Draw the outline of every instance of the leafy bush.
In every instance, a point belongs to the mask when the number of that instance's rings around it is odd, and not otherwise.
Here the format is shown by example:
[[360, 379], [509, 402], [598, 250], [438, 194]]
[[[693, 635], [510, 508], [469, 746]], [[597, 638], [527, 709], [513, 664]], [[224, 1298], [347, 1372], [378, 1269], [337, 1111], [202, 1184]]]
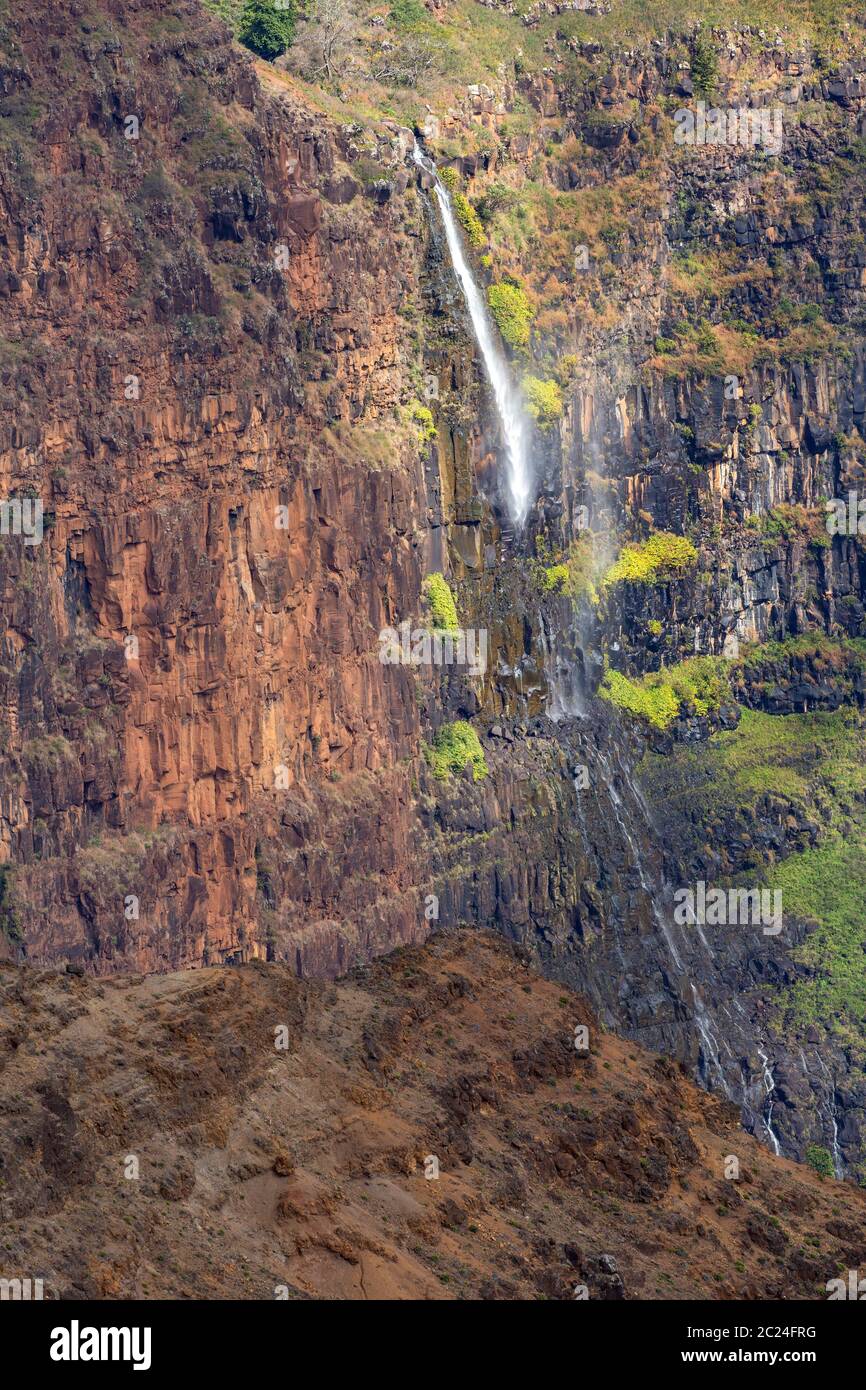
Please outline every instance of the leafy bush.
[[498, 210], [507, 210], [513, 207], [517, 201], [517, 194], [505, 185], [494, 183], [486, 191], [478, 203], [478, 212], [483, 222], [489, 222]]
[[805, 1154], [806, 1161], [822, 1179], [835, 1176], [835, 1168], [832, 1156], [827, 1149], [815, 1144], [811, 1144], [807, 1148]]
[[391, 22], [398, 30], [411, 32], [425, 26], [430, 21], [430, 14], [421, 0], [392, 0], [389, 16]]
[[607, 670], [599, 690], [599, 694], [627, 712], [643, 718], [659, 729], [666, 729], [679, 714], [679, 702], [669, 685], [663, 684], [653, 687], [631, 680], [615, 670]]
[[486, 245], [486, 238], [480, 218], [465, 195], [458, 191], [451, 194], [451, 199], [455, 214], [463, 229], [471, 246], [476, 249]]
[[425, 577], [422, 588], [424, 595], [431, 609], [433, 627], [440, 630], [453, 631], [458, 629], [459, 624], [455, 601], [451, 589], [443, 575], [437, 571]]
[[523, 289], [509, 281], [489, 286], [487, 294], [489, 307], [504, 341], [513, 348], [522, 349], [528, 345], [530, 336], [530, 327], [533, 315], [533, 309]]
[[679, 574], [697, 561], [697, 552], [693, 544], [685, 537], [663, 531], [654, 533], [645, 543], [632, 543], [625, 545], [616, 561], [610, 566], [602, 580], [603, 588], [619, 582], [655, 583]]
[[277, 9], [272, 0], [246, 0], [240, 19], [238, 37], [241, 43], [260, 57], [271, 61], [285, 52], [291, 44], [295, 34], [297, 19], [297, 0], [283, 0], [281, 8]]
[[540, 379], [534, 376], [526, 376], [522, 382], [528, 411], [538, 423], [541, 429], [548, 430], [561, 418], [563, 411], [563, 401], [561, 389], [557, 381]]
[[559, 563], [545, 568], [541, 571], [540, 582], [541, 587], [544, 592], [563, 592], [568, 581], [569, 572], [567, 564]]
[[474, 781], [480, 781], [489, 774], [486, 762], [476, 730], [468, 722], [460, 720], [442, 727], [436, 734], [432, 748], [425, 749], [425, 755], [435, 777], [439, 780], [445, 780], [454, 772], [462, 772], [467, 763], [471, 763]]
[[410, 409], [411, 417], [418, 429], [420, 443], [426, 443], [435, 438], [437, 432], [432, 413], [429, 408], [416, 401], [411, 404]]

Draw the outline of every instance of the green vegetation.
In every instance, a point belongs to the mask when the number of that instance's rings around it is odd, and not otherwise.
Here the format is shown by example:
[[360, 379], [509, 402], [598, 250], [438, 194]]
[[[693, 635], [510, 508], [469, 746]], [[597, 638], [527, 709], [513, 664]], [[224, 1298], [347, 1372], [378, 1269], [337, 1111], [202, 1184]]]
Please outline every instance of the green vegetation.
[[295, 34], [298, 15], [297, 0], [281, 0], [281, 8], [276, 8], [273, 0], [246, 0], [239, 21], [238, 37], [241, 43], [258, 56], [271, 61], [285, 52], [291, 44]]
[[21, 943], [20, 905], [15, 897], [15, 871], [10, 864], [0, 865], [0, 930], [10, 942], [16, 945]]
[[435, 572], [427, 575], [423, 583], [422, 590], [431, 610], [433, 628], [438, 630], [453, 631], [458, 630], [459, 622], [455, 601], [448, 582], [441, 573]]
[[460, 720], [442, 727], [436, 734], [432, 748], [425, 748], [425, 756], [434, 776], [440, 780], [446, 780], [453, 772], [462, 772], [467, 763], [471, 764], [473, 779], [478, 782], [489, 774], [482, 747], [475, 729], [468, 722]]
[[437, 432], [432, 413], [430, 409], [415, 400], [410, 407], [410, 415], [418, 430], [419, 442], [424, 445], [436, 437]]
[[826, 524], [826, 511], [822, 506], [810, 509], [798, 504], [780, 504], [766, 513], [747, 517], [744, 524], [748, 529], [757, 533], [768, 546], [780, 543], [790, 543], [801, 540], [821, 548], [827, 548], [831, 543]]
[[563, 592], [568, 579], [569, 573], [567, 564], [561, 562], [544, 568], [541, 573], [540, 586], [544, 592]]
[[712, 97], [718, 77], [718, 57], [712, 42], [702, 33], [698, 31], [693, 42], [691, 52], [691, 72], [696, 96], [705, 99]]
[[[679, 824], [683, 838], [696, 853], [715, 840], [714, 827], [729, 825], [742, 815], [747, 823], [765, 816], [768, 796], [784, 817], [792, 806], [821, 831], [818, 843], [778, 859], [764, 851], [746, 863], [764, 876], [768, 888], [781, 890], [784, 913], [812, 923], [812, 930], [792, 953], [810, 972], [777, 994], [778, 1018], [795, 1029], [815, 1023], [834, 1030], [866, 1064], [866, 973], [864, 969], [862, 865], [866, 856], [866, 769], [863, 716], [852, 706], [833, 712], [775, 715], [743, 708], [737, 729], [721, 731], [698, 747], [679, 746], [668, 756], [648, 755], [641, 770], [654, 802]], [[787, 652], [807, 640], [803, 637], [759, 649], [747, 659], [754, 660], [772, 651]]]
[[63, 763], [69, 761], [78, 762], [78, 756], [72, 744], [63, 735], [46, 735], [36, 737], [25, 742], [22, 747], [22, 756], [29, 767], [39, 767], [47, 770], [56, 769]]
[[421, 0], [392, 0], [390, 8], [389, 17], [394, 27], [400, 30], [411, 32], [418, 29], [424, 28], [430, 19], [430, 14]]
[[699, 656], [636, 679], [630, 679], [619, 672], [609, 669], [605, 672], [599, 691], [603, 698], [632, 714], [645, 719], [656, 728], [664, 730], [681, 714], [693, 710], [696, 714], [703, 715], [716, 711], [729, 695], [727, 663], [718, 658]]
[[509, 281], [489, 286], [487, 294], [489, 307], [504, 341], [511, 347], [519, 350], [527, 348], [530, 338], [530, 329], [533, 316], [532, 306], [524, 290], [516, 284]]
[[697, 561], [697, 552], [693, 544], [685, 537], [662, 531], [653, 534], [646, 542], [625, 544], [617, 560], [608, 568], [602, 580], [602, 586], [607, 587], [620, 582], [647, 583], [657, 583], [677, 576]]
[[664, 730], [676, 719], [679, 713], [680, 704], [669, 685], [662, 683], [656, 686], [650, 686], [643, 681], [631, 680], [615, 670], [607, 670], [599, 688], [600, 695], [628, 713], [646, 720], [655, 727]]
[[523, 386], [527, 411], [538, 423], [540, 428], [546, 431], [559, 421], [563, 412], [563, 398], [559, 383], [555, 380], [544, 380], [528, 374], [523, 380]]
[[474, 249], [485, 247], [487, 239], [482, 221], [478, 213], [459, 186], [459, 176], [455, 168], [446, 167], [440, 171], [441, 182], [448, 190], [452, 206], [456, 216], [465, 233], [470, 246]]
[[825, 679], [841, 692], [844, 699], [853, 700], [855, 688], [866, 673], [866, 639], [833, 639], [822, 633], [810, 632], [776, 642], [770, 642], [745, 650], [738, 664], [750, 687], [758, 692], [779, 680], [779, 667], [792, 669], [805, 663], [813, 674], [820, 679]]
[[544, 537], [536, 540], [536, 557], [530, 564], [536, 586], [544, 593], [566, 593], [575, 603], [585, 598], [594, 605], [599, 601], [595, 582], [596, 574], [596, 565], [591, 534], [585, 533], [572, 542], [565, 558], [553, 560]]
[[831, 833], [820, 846], [788, 857], [772, 868], [771, 887], [781, 889], [784, 911], [817, 923], [818, 927], [794, 953], [795, 958], [812, 968], [813, 977], [795, 982], [790, 991], [789, 1003], [796, 1021], [804, 1023], [817, 1021], [827, 1025], [844, 1015], [849, 1021], [861, 1026], [866, 1010], [866, 975], [864, 971], [862, 863], [866, 846], [866, 824], [861, 817], [843, 833]]
[[835, 1169], [832, 1157], [828, 1150], [816, 1144], [812, 1144], [807, 1147], [805, 1154], [806, 1161], [822, 1179], [828, 1177], [835, 1177]]
[[464, 231], [470, 244], [474, 249], [478, 249], [486, 245], [486, 237], [482, 223], [476, 211], [462, 191], [456, 191], [451, 196], [454, 212]]

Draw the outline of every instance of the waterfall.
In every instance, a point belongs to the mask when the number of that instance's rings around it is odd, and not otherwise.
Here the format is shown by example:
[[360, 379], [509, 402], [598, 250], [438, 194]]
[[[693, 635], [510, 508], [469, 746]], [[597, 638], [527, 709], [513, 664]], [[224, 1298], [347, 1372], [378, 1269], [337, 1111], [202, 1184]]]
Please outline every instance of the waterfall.
[[430, 160], [424, 154], [416, 141], [413, 150], [414, 162], [433, 176], [435, 192], [441, 213], [453, 267], [466, 302], [475, 336], [495, 401], [507, 457], [507, 491], [511, 520], [518, 529], [524, 524], [532, 502], [532, 484], [529, 449], [529, 428], [519, 391], [511, 376], [506, 360], [497, 343], [493, 327], [483, 299], [466, 258], [462, 239], [449, 195]]
[[764, 1117], [764, 1124], [776, 1155], [780, 1155], [781, 1149], [778, 1138], [772, 1127], [772, 1117], [774, 1105], [772, 1097], [775, 1089], [775, 1082], [769, 1064], [767, 1053], [759, 1045], [758, 1054], [762, 1063], [762, 1073], [765, 1090], [766, 1106], [766, 1113]]

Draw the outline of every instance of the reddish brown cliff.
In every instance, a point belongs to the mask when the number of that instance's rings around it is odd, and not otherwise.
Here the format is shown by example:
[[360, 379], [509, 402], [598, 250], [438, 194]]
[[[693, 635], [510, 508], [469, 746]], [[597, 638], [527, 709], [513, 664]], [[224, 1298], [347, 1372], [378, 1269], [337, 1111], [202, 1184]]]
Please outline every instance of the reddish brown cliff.
[[[70, 957], [103, 971], [124, 962], [152, 970], [266, 952], [264, 934], [254, 927], [257, 836], [323, 843], [333, 811], [370, 873], [379, 866], [393, 887], [406, 856], [406, 755], [417, 748], [418, 714], [409, 676], [378, 663], [378, 630], [416, 608], [420, 583], [415, 538], [424, 503], [417, 445], [400, 412], [408, 330], [398, 311], [413, 288], [414, 194], [384, 202], [365, 196], [344, 165], [352, 136], [260, 89], [251, 63], [197, 4], [105, 4], [97, 23], [76, 0], [62, 0], [47, 13], [18, 13], [6, 39], [0, 230], [3, 326], [0, 496], [41, 498], [46, 532], [41, 545], [4, 536], [0, 568], [0, 862], [7, 867], [2, 898], [7, 934], [34, 961]], [[391, 912], [388, 940], [408, 939], [424, 927], [416, 902]], [[339, 779], [365, 777], [351, 828], [340, 820]], [[381, 155], [400, 164], [403, 152], [384, 131]]]

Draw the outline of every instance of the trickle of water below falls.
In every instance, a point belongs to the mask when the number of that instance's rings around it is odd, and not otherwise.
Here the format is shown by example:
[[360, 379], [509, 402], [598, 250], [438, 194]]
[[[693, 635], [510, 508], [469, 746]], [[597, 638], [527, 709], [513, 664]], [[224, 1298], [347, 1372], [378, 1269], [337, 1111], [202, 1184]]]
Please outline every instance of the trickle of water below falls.
[[[530, 450], [530, 427], [521, 396], [498, 342], [495, 329], [465, 253], [461, 232], [447, 191], [432, 162], [416, 141], [413, 150], [414, 163], [431, 176], [454, 272], [464, 298], [497, 412], [507, 461], [506, 492], [510, 522], [516, 531], [523, 527], [533, 501], [534, 478]], [[599, 762], [606, 773], [612, 812], [629, 850], [658, 929], [677, 974], [681, 976], [688, 970], [676, 942], [673, 927], [658, 899], [666, 896], [667, 884], [651, 882], [630, 824], [632, 815], [617, 790], [614, 769], [598, 749]], [[700, 1042], [698, 1069], [702, 1081], [733, 1100], [737, 1097], [721, 1056], [723, 1050], [734, 1064], [733, 1054], [716, 1015], [692, 982], [690, 989], [694, 1027]], [[547, 714], [554, 720], [579, 718], [585, 715], [583, 690], [572, 657], [556, 630], [541, 630], [550, 686]], [[764, 1108], [759, 1117], [771, 1146], [778, 1155], [782, 1147], [772, 1126], [774, 1082], [766, 1053], [761, 1051]], [[624, 767], [618, 767], [635, 803], [649, 823], [649, 815], [638, 787]], [[711, 953], [709, 944], [699, 926], [697, 936], [708, 957]], [[742, 1085], [740, 1101], [748, 1109], [748, 1081]]]
[[462, 239], [447, 190], [440, 179], [432, 162], [423, 152], [416, 140], [413, 151], [414, 162], [434, 177], [434, 189], [441, 214], [454, 271], [466, 302], [475, 336], [495, 402], [507, 458], [507, 490], [511, 520], [518, 529], [524, 524], [532, 502], [532, 475], [529, 446], [529, 425], [518, 388], [512, 377], [504, 356], [498, 345], [488, 312], [465, 255]]

